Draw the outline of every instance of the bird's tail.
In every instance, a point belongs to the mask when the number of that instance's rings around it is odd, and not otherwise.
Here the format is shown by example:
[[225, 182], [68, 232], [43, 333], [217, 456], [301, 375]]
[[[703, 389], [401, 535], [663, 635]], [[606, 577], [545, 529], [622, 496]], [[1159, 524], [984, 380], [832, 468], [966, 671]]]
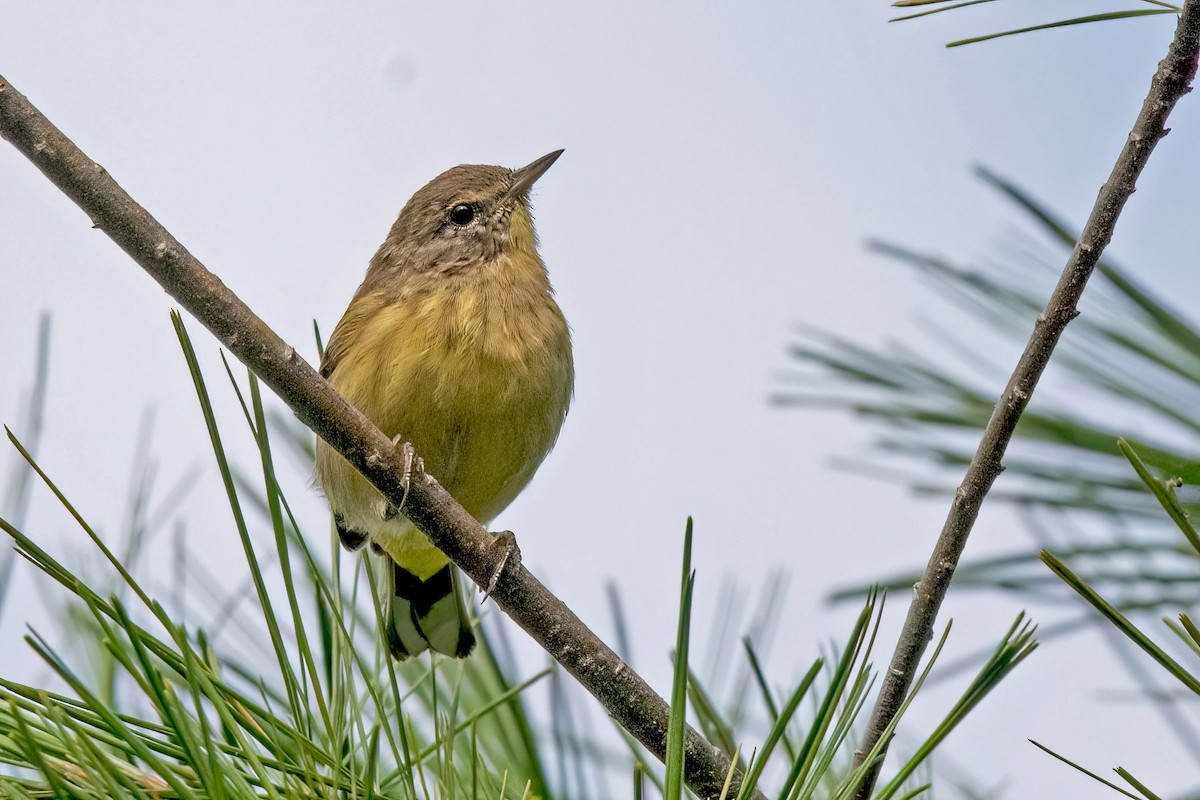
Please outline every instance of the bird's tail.
[[460, 578], [458, 568], [449, 563], [428, 579], [422, 580], [389, 558], [390, 566], [385, 584], [385, 633], [390, 653], [400, 661], [429, 649], [458, 658], [466, 657], [472, 651], [475, 641], [459, 586]]

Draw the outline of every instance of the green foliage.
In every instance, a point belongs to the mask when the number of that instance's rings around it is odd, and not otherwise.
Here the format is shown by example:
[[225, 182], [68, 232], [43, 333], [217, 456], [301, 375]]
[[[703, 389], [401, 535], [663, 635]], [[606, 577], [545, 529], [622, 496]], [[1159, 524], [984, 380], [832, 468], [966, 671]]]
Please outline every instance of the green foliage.
[[[1135, 428], [1142, 433], [1131, 442], [1150, 467], [1195, 486], [1200, 477], [1200, 330], [1111, 261], [1102, 261], [1080, 317], [1072, 323], [1055, 354], [1054, 375], [1040, 389], [1018, 425], [1001, 476], [989, 498], [1013, 504], [1038, 539], [1054, 542], [1055, 550], [1092, 583], [1109, 591], [1115, 607], [1131, 610], [1186, 606], [1200, 601], [1195, 556], [1161, 533], [1160, 510], [1115, 444], [1124, 431]], [[1076, 234], [1027, 193], [992, 173], [981, 171], [980, 176], [1026, 213], [1046, 239], [1039, 241], [1018, 232], [1001, 246], [998, 262], [985, 267], [964, 266], [891, 244], [873, 243], [874, 249], [915, 269], [953, 307], [982, 329], [973, 348], [938, 325], [929, 328], [943, 352], [924, 356], [898, 345], [873, 349], [823, 332], [806, 332], [790, 351], [797, 360], [822, 371], [819, 390], [780, 393], [773, 399], [780, 405], [847, 409], [876, 425], [878, 458], [850, 465], [858, 473], [871, 473], [904, 482], [921, 494], [950, 495], [968, 462], [1007, 375], [985, 355], [985, 347], [1013, 348], [1024, 343], [1060, 263], [1074, 243]], [[1065, 602], [1060, 582], [1043, 569], [1035, 547], [962, 563], [954, 575], [959, 589], [1001, 589], [1044, 601]], [[1110, 536], [1102, 540], [1063, 521], [1061, 511], [1096, 513], [1109, 526]], [[912, 586], [916, 571], [883, 580], [887, 587]], [[866, 587], [856, 586], [837, 592], [836, 599], [853, 599]], [[1179, 501], [1183, 510], [1196, 510], [1195, 491]]]
[[[1140, 626], [1107, 601], [1095, 588], [1049, 551], [1042, 551], [1041, 558], [1050, 569], [1080, 596], [1096, 609], [1111, 624], [1192, 694], [1200, 696], [1200, 630], [1187, 613], [1179, 613], [1177, 623], [1164, 619], [1167, 628], [1187, 647], [1185, 656], [1190, 666], [1183, 664], [1173, 656]], [[1200, 536], [1176, 496], [1178, 478], [1161, 479], [1155, 476], [1133, 446], [1122, 439], [1118, 445], [1138, 476], [1179, 530], [1191, 551], [1192, 557], [1200, 557]], [[1034, 742], [1039, 748], [1125, 796], [1155, 800], [1159, 797], [1124, 768], [1116, 768], [1116, 773], [1132, 787], [1136, 794], [1102, 778], [1041, 744]]]
[[[465, 662], [437, 657], [395, 664], [379, 644], [374, 572], [365, 558], [345, 562], [331, 527], [326, 558], [311, 549], [274, 469], [277, 431], [293, 451], [310, 460], [309, 435], [282, 415], [270, 416], [253, 375], [242, 386], [225, 364], [260, 462], [253, 474], [233, 469], [188, 333], [177, 315], [172, 319], [187, 362], [248, 574], [245, 590], [202, 610], [203, 624], [184, 624], [182, 611], [138, 581], [130, 562], [142, 545], [132, 540], [123, 555], [91, 526], [14, 434], [8, 438], [30, 471], [72, 516], [118, 581], [74, 572], [8, 518], [0, 522], [19, 554], [66, 592], [76, 648], [92, 654], [93, 669], [80, 668], [35, 630], [25, 640], [66, 688], [54, 691], [0, 678], [0, 797], [361, 798], [510, 798], [611, 796], [603, 787], [615, 761], [604, 740], [579, 728], [577, 703], [559, 687], [548, 724], [535, 724], [523, 700], [529, 688], [548, 677], [557, 687], [560, 675], [550, 667], [519, 680], [499, 625], [480, 624], [478, 651]], [[745, 658], [730, 657], [720, 642], [737, 621], [731, 617], [719, 625], [709, 687], [691, 667], [692, 531], [690, 519], [685, 538], [668, 760], [663, 770], [625, 732], [637, 796], [645, 796], [647, 780], [664, 797], [685, 797], [683, 726], [689, 716], [747, 775], [735, 796], [748, 799], [756, 789], [790, 800], [851, 797], [867, 766], [852, 767], [856, 722], [869, 701], [875, 678], [869, 658], [883, 603], [872, 590], [845, 644], [812, 663], [796, 685], [777, 690], [766, 675], [758, 646], [778, 607], [779, 582], [769, 589], [744, 645]], [[928, 758], [967, 712], [1034, 648], [1030, 627], [1019, 620], [961, 698], [876, 797], [918, 797], [928, 789]], [[725, 700], [711, 689], [727, 666], [732, 668]], [[139, 537], [151, 524], [136, 510], [130, 523]], [[554, 787], [546, 764], [557, 754], [561, 785]], [[132, 507], [144, 507], [147, 481], [141, 481]], [[903, 706], [908, 708], [924, 680], [924, 674]], [[733, 797], [731, 772], [723, 798]]]
[[690, 642], [690, 624], [695, 575], [691, 565], [691, 558], [693, 538], [692, 522], [689, 518], [685, 532], [683, 556], [683, 572], [671, 700], [671, 711], [667, 736], [664, 800], [679, 800], [683, 797], [684, 743], [688, 692], [688, 653]]
[[[1019, 28], [965, 38], [947, 43], [946, 47], [956, 47], [1020, 34], [1097, 22], [1167, 14], [1178, 14], [1180, 7], [1158, 0], [1140, 0], [1143, 4], [1152, 6], [1100, 13], [1036, 24]], [[898, 8], [921, 8], [922, 10], [893, 18], [892, 22], [911, 20], [939, 13], [991, 3], [997, 0], [897, 0], [891, 5]]]
[[[457, 796], [512, 798], [547, 796], [549, 791], [520, 693], [550, 673], [546, 669], [518, 683], [502, 665], [492, 639], [481, 631], [479, 655], [466, 661], [436, 660], [395, 665], [379, 648], [373, 610], [363, 604], [361, 584], [376, 578], [359, 560], [343, 571], [332, 530], [329, 534], [331, 565], [323, 564], [307, 546], [276, 479], [262, 396], [252, 375], [243, 409], [262, 461], [259, 494], [250, 504], [265, 511], [273, 536], [268, 548], [279, 574], [274, 581], [267, 575], [244, 508], [247, 489], [235, 479], [189, 339], [178, 316], [175, 323], [192, 375], [257, 599], [261, 634], [270, 644], [271, 662], [263, 665], [240, 652], [220, 652], [206, 630], [181, 624], [144, 588], [11, 434], [10, 439], [120, 577], [121, 589], [105, 597], [5, 519], [0, 522], [20, 554], [64, 587], [86, 611], [99, 647], [114, 664], [112, 681], [122, 692], [97, 689], [41, 636], [32, 632], [26, 641], [71, 690], [72, 697], [0, 679], [0, 760], [19, 769], [0, 781], [0, 794], [75, 797], [406, 797]], [[119, 597], [131, 591], [133, 607]]]
[[[1077, 603], [1064, 586], [1101, 613], [1071, 620], [1045, 633], [1043, 638], [1098, 624], [1110, 624], [1191, 693], [1200, 693], [1200, 629], [1186, 612], [1164, 622], [1186, 650], [1180, 658], [1145, 632], [1150, 615], [1192, 607], [1200, 600], [1200, 538], [1191, 520], [1198, 507], [1194, 487], [1200, 477], [1200, 329], [1137, 282], [1129, 271], [1101, 261], [1081, 315], [1072, 325], [1055, 355], [1057, 385], [1042, 387], [1018, 425], [1004, 474], [990, 496], [1013, 504], [1036, 539], [1046, 545], [962, 563], [955, 574], [956, 589], [1000, 589], [1043, 602]], [[906, 348], [874, 349], [820, 332], [807, 332], [792, 354], [833, 377], [833, 391], [791, 392], [777, 396], [779, 405], [816, 405], [850, 410], [881, 426], [877, 460], [855, 467], [905, 482], [921, 493], [948, 494], [973, 453], [974, 433], [984, 426], [1006, 376], [987, 365], [980, 349], [961, 348], [961, 339], [934, 329], [950, 357], [919, 356]], [[1001, 249], [1007, 257], [986, 269], [958, 265], [894, 245], [875, 243], [873, 248], [914, 268], [954, 305], [1011, 345], [1024, 342], [1048, 292], [1055, 260], [1075, 245], [1075, 234], [1027, 193], [996, 175], [981, 170], [981, 177], [1025, 211], [1058, 252], [1049, 254], [1039, 243], [1018, 234]], [[1039, 743], [1034, 745], [1127, 797], [1153, 799], [1156, 795], [1123, 767], [1116, 770], [1125, 787], [1104, 779]], [[1186, 746], [1195, 739], [1173, 701], [1156, 704], [1168, 726]], [[885, 586], [911, 587], [916, 571], [883, 581]], [[1139, 668], [1130, 667], [1136, 690], [1149, 690], [1152, 685]], [[834, 599], [853, 599], [863, 586], [837, 591]], [[1095, 536], [1096, 521], [1108, 528], [1108, 538]], [[1140, 431], [1137, 440], [1119, 438], [1129, 428]], [[1173, 536], [1163, 524], [1163, 511], [1177, 530]]]

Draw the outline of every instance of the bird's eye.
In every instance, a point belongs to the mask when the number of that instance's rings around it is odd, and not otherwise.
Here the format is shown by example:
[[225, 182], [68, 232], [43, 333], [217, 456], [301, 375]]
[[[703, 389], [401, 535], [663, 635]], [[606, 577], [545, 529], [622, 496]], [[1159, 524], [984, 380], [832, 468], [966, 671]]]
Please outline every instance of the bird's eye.
[[451, 209], [449, 213], [449, 218], [452, 223], [459, 226], [464, 226], [470, 223], [475, 217], [475, 210], [471, 205], [463, 204], [458, 204]]

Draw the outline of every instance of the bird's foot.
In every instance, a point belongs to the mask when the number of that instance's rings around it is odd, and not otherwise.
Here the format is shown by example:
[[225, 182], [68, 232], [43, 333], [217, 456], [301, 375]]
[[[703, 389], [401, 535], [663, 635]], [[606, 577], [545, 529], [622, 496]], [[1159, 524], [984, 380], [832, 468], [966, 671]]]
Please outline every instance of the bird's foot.
[[392, 440], [394, 445], [400, 447], [404, 460], [404, 467], [402, 476], [403, 494], [399, 508], [384, 499], [379, 515], [386, 521], [395, 518], [402, 509], [407, 500], [414, 476], [419, 481], [425, 480], [425, 468], [423, 459], [417, 456], [413, 445], [398, 434]]
[[499, 551], [499, 557], [495, 568], [484, 590], [481, 605], [485, 602], [494, 590], [506, 569], [518, 567], [521, 562], [521, 556], [515, 535], [510, 531], [502, 531], [494, 534], [494, 540], [490, 546], [494, 550]]

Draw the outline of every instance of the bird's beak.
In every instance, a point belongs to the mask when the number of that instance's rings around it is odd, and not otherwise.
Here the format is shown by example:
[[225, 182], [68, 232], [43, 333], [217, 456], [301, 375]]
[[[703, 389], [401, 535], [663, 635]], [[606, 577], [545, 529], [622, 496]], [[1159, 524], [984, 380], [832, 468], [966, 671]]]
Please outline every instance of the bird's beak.
[[513, 172], [513, 183], [505, 195], [504, 202], [516, 197], [525, 195], [532, 186], [555, 162], [565, 150], [559, 149], [548, 154]]

